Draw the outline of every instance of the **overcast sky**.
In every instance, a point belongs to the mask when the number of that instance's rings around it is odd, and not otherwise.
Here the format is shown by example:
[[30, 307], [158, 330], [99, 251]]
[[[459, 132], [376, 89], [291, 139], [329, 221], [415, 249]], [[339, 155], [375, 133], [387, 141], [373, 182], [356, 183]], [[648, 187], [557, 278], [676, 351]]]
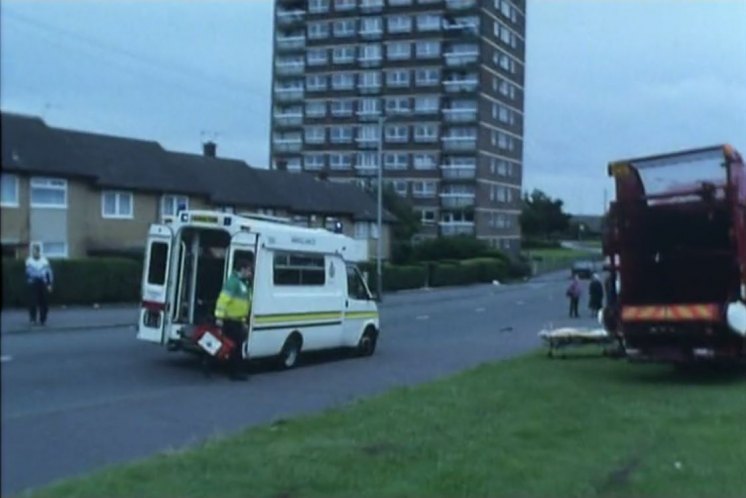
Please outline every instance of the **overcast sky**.
[[[715, 0], [528, 0], [525, 160], [524, 190], [538, 188], [564, 200], [570, 213], [599, 213], [603, 207], [604, 189], [611, 197], [613, 188], [604, 171], [608, 160], [728, 142], [746, 153], [746, 0]], [[272, 0], [217, 1], [3, 0], [0, 6], [0, 104], [3, 110], [41, 116], [49, 125], [159, 141], [167, 149], [200, 153], [202, 140], [217, 140], [219, 155], [241, 159], [258, 168], [268, 165], [272, 40]]]

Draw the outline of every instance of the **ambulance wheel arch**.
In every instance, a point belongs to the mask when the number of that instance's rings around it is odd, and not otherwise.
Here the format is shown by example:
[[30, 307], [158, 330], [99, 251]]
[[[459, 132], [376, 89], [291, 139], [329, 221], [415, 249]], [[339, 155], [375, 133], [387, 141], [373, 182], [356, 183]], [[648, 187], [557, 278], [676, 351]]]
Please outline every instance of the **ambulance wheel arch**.
[[296, 330], [289, 334], [282, 347], [279, 356], [279, 366], [283, 369], [292, 369], [297, 365], [303, 344], [303, 335], [297, 330]]

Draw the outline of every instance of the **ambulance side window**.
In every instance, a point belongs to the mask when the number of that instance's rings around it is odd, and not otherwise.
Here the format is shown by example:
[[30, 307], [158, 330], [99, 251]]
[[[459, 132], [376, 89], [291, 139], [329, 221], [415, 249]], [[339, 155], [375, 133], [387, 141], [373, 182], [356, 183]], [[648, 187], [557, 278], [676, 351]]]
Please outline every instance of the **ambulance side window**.
[[168, 244], [161, 242], [152, 242], [151, 244], [150, 257], [148, 271], [148, 283], [154, 285], [164, 285], [166, 277], [166, 260], [168, 252]]

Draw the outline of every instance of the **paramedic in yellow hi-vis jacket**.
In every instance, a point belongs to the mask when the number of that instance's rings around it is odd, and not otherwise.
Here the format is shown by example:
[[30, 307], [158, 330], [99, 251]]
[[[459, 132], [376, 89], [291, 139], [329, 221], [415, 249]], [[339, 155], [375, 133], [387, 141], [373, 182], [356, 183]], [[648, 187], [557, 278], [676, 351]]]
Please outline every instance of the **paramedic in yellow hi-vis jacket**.
[[252, 294], [251, 281], [253, 272], [252, 261], [244, 259], [235, 262], [233, 271], [225, 283], [218, 298], [215, 310], [216, 323], [235, 344], [229, 360], [229, 365], [231, 378], [235, 380], [246, 380], [247, 376], [242, 367], [242, 346], [248, 335], [247, 322], [251, 308]]

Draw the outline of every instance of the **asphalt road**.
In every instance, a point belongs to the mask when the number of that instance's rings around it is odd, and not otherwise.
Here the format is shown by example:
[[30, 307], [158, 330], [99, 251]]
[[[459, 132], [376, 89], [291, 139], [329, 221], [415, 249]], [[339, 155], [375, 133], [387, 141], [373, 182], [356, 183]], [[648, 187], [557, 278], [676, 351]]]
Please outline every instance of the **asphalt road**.
[[295, 370], [280, 372], [260, 367], [246, 384], [231, 382], [221, 375], [205, 378], [192, 357], [137, 341], [132, 329], [122, 328], [6, 335], [2, 337], [2, 495], [9, 495], [67, 477], [85, 474], [106, 466], [184, 447], [211, 437], [228, 434], [250, 426], [333, 407], [396, 387], [429, 381], [486, 362], [514, 356], [540, 346], [536, 333], [545, 325], [559, 326], [570, 323], [593, 325], [592, 319], [568, 320], [564, 273], [524, 283], [498, 287], [490, 285], [390, 295], [382, 306], [382, 334], [376, 354], [372, 358], [352, 359], [339, 355], [311, 358]]

